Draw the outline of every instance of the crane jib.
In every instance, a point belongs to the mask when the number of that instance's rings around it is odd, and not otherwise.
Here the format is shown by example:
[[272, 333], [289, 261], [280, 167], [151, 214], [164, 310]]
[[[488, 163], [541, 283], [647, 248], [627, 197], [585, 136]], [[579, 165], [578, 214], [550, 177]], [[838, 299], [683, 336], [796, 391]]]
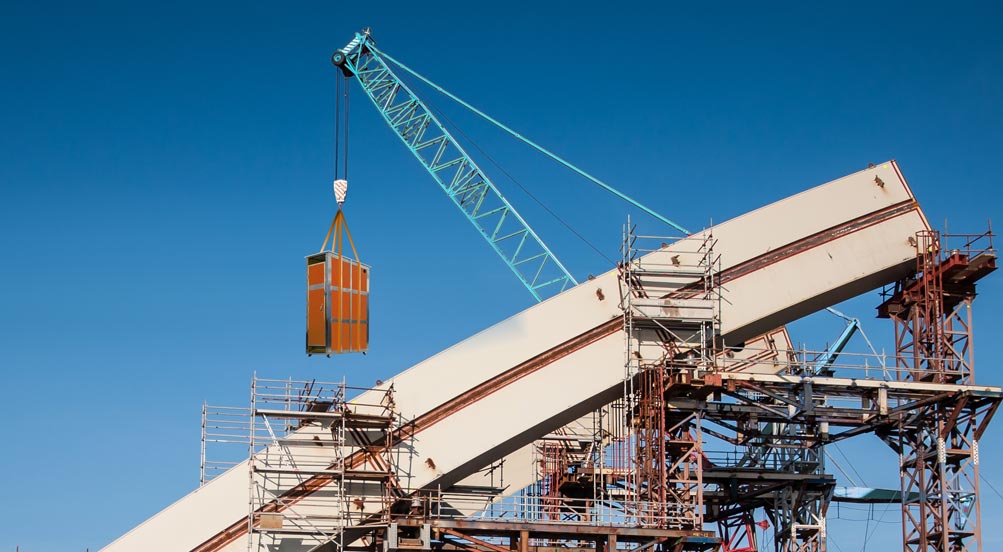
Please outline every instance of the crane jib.
[[422, 100], [407, 87], [373, 49], [367, 47], [368, 34], [359, 34], [346, 47], [334, 53], [332, 60], [346, 75], [355, 76], [369, 98], [390, 127], [447, 195], [537, 300], [542, 301], [578, 283], [542, 240], [448, 131]]

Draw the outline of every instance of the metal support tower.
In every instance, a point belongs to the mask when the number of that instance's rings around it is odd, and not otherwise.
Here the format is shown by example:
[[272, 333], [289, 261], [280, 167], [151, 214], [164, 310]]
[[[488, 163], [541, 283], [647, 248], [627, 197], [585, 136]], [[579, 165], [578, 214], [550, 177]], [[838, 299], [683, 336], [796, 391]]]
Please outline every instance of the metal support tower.
[[[976, 281], [995, 269], [996, 258], [991, 233], [967, 236], [942, 236], [933, 230], [916, 234], [917, 259], [915, 277], [897, 283], [887, 299], [879, 308], [879, 316], [891, 318], [895, 326], [897, 375], [901, 381], [957, 385], [958, 391], [951, 400], [935, 402], [921, 409], [884, 434], [884, 441], [900, 455], [901, 490], [905, 499], [902, 504], [903, 542], [905, 552], [950, 552], [983, 551], [979, 494], [979, 461], [978, 442], [1000, 402], [982, 400], [963, 391], [974, 384], [974, 361], [972, 343], [972, 308]], [[958, 248], [950, 248], [949, 239], [959, 242]]]
[[[774, 431], [763, 436], [775, 455], [774, 471], [812, 477], [801, 478], [789, 484], [784, 485], [775, 492], [773, 503], [766, 507], [766, 512], [773, 522], [774, 538], [778, 552], [823, 552], [827, 551], [826, 534], [826, 514], [836, 483], [825, 476], [823, 445], [824, 439], [819, 433], [819, 426], [809, 414], [791, 423], [772, 424]], [[801, 395], [802, 399], [813, 400], [810, 393]], [[807, 412], [812, 411], [808, 405]]]
[[662, 264], [644, 260], [644, 254], [666, 247], [670, 238], [636, 235], [629, 221], [625, 229], [621, 267], [621, 294], [626, 342], [626, 360], [625, 401], [633, 418], [633, 471], [629, 484], [639, 505], [655, 511], [638, 512], [640, 520], [645, 524], [669, 523], [672, 528], [696, 530], [702, 528], [704, 521], [702, 427], [703, 412], [698, 409], [684, 412], [672, 410], [666, 401], [666, 391], [672, 384], [689, 382], [699, 370], [708, 370], [713, 364], [719, 323], [720, 295], [716, 281], [719, 268], [713, 249], [714, 240], [711, 234], [682, 239], [675, 249], [681, 252]]

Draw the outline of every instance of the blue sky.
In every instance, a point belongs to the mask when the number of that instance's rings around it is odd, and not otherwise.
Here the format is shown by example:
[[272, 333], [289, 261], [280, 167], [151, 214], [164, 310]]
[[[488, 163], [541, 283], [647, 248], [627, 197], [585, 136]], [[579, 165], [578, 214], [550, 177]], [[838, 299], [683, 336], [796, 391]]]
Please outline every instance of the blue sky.
[[[112, 3], [7, 2], [0, 6], [0, 248], [0, 362], [6, 395], [0, 403], [5, 429], [0, 481], [9, 498], [0, 507], [0, 550], [53, 551], [97, 549], [197, 486], [201, 403], [245, 405], [251, 374], [373, 383], [531, 304], [532, 300], [354, 89], [350, 199], [345, 210], [363, 259], [373, 266], [372, 353], [365, 357], [306, 358], [303, 352], [303, 256], [318, 249], [335, 208], [330, 192], [335, 75], [328, 56], [368, 24], [383, 49], [479, 107], [692, 230], [888, 159], [897, 159], [931, 221], [957, 232], [984, 230], [987, 217], [999, 218], [999, 159], [1003, 138], [1003, 10], [995, 3], [736, 3], [600, 3], [580, 2], [399, 3]], [[607, 254], [614, 257], [628, 212], [650, 232], [664, 232], [657, 224], [475, 119], [449, 110], [456, 123], [509, 172]], [[572, 236], [510, 182], [497, 182], [578, 278], [607, 269], [609, 264]], [[1003, 293], [999, 277], [980, 286], [976, 320], [979, 382], [1002, 384], [993, 357]], [[878, 527], [867, 549], [892, 547], [899, 535], [893, 508], [880, 521], [832, 521], [833, 550], [861, 550], [863, 534]], [[843, 447], [870, 485], [898, 485], [894, 456], [867, 436]], [[816, 317], [794, 325], [795, 340], [820, 348], [842, 329], [838, 319]], [[889, 348], [890, 328], [873, 318], [876, 295], [849, 301], [844, 310], [862, 318], [872, 339]], [[1003, 499], [985, 488], [982, 515], [987, 526], [1003, 522]], [[982, 458], [1003, 455], [1001, 422], [986, 435]], [[990, 460], [983, 465], [985, 477], [1003, 490], [1003, 469]], [[989, 550], [1003, 542], [987, 531]], [[441, 97], [428, 96], [439, 107], [450, 110]]]

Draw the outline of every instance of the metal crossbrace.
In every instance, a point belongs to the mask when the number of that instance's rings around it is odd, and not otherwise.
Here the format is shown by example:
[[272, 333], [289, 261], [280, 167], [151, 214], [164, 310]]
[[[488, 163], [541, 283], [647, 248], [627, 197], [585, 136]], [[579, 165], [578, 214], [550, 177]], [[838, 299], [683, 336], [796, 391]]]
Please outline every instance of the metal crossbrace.
[[378, 54], [367, 46], [368, 36], [360, 34], [342, 51], [346, 56], [345, 67], [354, 74], [370, 99], [389, 125], [429, 173], [537, 300], [542, 301], [578, 283], [563, 265], [423, 102], [399, 79]]

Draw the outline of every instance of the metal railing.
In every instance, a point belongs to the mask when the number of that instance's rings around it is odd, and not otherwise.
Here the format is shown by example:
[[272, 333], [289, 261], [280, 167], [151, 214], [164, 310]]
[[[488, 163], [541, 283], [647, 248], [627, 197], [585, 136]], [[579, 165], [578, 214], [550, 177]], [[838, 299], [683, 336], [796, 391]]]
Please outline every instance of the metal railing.
[[200, 469], [200, 486], [204, 485], [215, 477], [245, 461], [250, 443], [250, 432], [254, 425], [249, 408], [217, 406], [204, 403], [202, 408], [201, 425]]
[[523, 493], [501, 498], [485, 495], [444, 493], [437, 491], [422, 491], [413, 497], [408, 513], [396, 516], [431, 519], [458, 519], [478, 521], [521, 522], [568, 525], [579, 525], [603, 527], [648, 527], [669, 528], [686, 527], [692, 524], [694, 512], [684, 504], [643, 501], [599, 499], [577, 499], [553, 496], [541, 496]]
[[[827, 353], [823, 351], [805, 349], [781, 350], [742, 348], [724, 348], [718, 353], [714, 369], [729, 372], [748, 372], [807, 377], [812, 377], [818, 375], [812, 373], [813, 368]], [[858, 353], [842, 351], [837, 359], [826, 366], [827, 375], [839, 378], [862, 379], [884, 381], [897, 381], [910, 371], [902, 366], [896, 360], [907, 360], [912, 363], [915, 359], [911, 356], [907, 359], [898, 357], [893, 353]], [[931, 356], [922, 356], [919, 360], [933, 365], [942, 364], [950, 359]]]

